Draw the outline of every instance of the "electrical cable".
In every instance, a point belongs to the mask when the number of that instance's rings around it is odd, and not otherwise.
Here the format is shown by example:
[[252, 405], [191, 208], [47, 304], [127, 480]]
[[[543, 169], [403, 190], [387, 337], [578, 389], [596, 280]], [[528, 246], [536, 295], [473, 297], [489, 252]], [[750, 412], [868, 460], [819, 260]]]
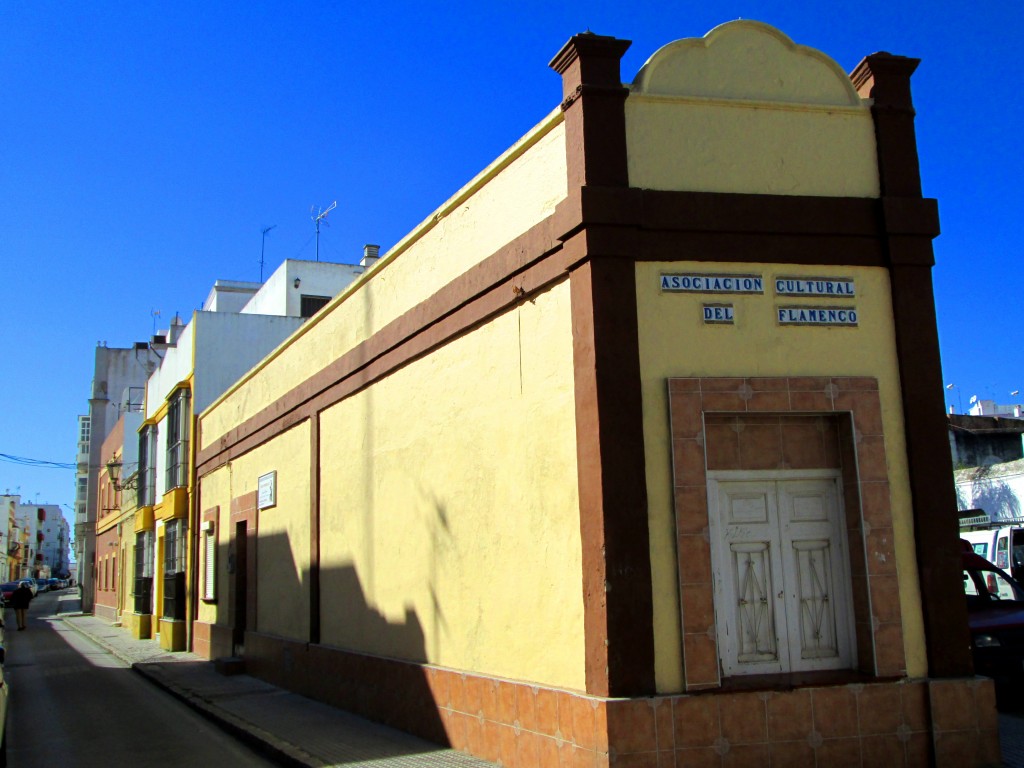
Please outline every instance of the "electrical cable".
[[23, 457], [0, 453], [0, 461], [22, 465], [43, 468], [51, 468], [56, 469], [71, 470], [75, 469], [77, 465], [73, 463], [63, 462], [59, 462]]

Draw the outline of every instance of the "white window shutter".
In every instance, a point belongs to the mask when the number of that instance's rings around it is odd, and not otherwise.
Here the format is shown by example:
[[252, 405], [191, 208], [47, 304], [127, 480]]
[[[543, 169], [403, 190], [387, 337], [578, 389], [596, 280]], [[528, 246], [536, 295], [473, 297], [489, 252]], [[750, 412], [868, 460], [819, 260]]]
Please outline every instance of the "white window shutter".
[[216, 542], [215, 529], [211, 529], [205, 533], [204, 540], [204, 558], [205, 562], [204, 587], [204, 599], [209, 600], [215, 599], [216, 554]]

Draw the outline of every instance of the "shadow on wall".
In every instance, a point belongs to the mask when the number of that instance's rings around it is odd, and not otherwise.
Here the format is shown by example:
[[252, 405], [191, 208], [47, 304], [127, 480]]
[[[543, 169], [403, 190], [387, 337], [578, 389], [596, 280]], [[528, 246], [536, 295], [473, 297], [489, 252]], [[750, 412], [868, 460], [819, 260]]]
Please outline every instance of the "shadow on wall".
[[[296, 571], [291, 544], [285, 534], [274, 534], [249, 543], [246, 555], [248, 565], [239, 561], [234, 543], [220, 554], [229, 557], [228, 582], [219, 592], [217, 625], [223, 638], [241, 621], [245, 622], [244, 649], [246, 672], [272, 684], [414, 734], [444, 746], [450, 745], [444, 723], [435, 701], [437, 681], [422, 663], [426, 658], [425, 633], [417, 613], [408, 607], [402, 621], [391, 620], [369, 605], [359, 576], [353, 566], [323, 569], [320, 573], [322, 625], [344, 623], [363, 648], [349, 649], [308, 641], [311, 613], [308, 571]], [[225, 655], [221, 647], [215, 655]]]
[[985, 469], [979, 469], [973, 477], [973, 492], [969, 492], [958, 485], [956, 490], [958, 504], [961, 510], [968, 509], [982, 509], [994, 520], [1001, 520], [1019, 517], [1021, 513], [1021, 500], [1015, 491], [1006, 483], [1000, 480], [990, 480], [985, 477]]

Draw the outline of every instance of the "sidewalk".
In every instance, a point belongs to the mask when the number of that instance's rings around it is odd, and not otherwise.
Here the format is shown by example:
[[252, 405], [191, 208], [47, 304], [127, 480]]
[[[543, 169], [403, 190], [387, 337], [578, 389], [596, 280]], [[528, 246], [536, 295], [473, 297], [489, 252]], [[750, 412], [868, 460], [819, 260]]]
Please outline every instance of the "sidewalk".
[[135, 640], [128, 631], [80, 611], [77, 595], [62, 595], [56, 618], [130, 665], [132, 669], [275, 761], [290, 766], [343, 766], [347, 768], [410, 768], [414, 766], [452, 766], [458, 768], [494, 768], [492, 764], [451, 749], [447, 749], [268, 684], [247, 675], [224, 676], [215, 671], [213, 664], [189, 652], [170, 653], [161, 649], [155, 640]]
[[[223, 676], [214, 670], [213, 664], [189, 652], [170, 653], [161, 649], [155, 640], [134, 640], [126, 630], [79, 611], [77, 595], [61, 595], [57, 618], [131, 666], [134, 670], [267, 756], [287, 766], [363, 768], [410, 768], [417, 766], [468, 768], [493, 768], [493, 764], [429, 742], [273, 686], [248, 675]], [[1024, 768], [1024, 712], [999, 715], [1000, 740], [1005, 768]]]

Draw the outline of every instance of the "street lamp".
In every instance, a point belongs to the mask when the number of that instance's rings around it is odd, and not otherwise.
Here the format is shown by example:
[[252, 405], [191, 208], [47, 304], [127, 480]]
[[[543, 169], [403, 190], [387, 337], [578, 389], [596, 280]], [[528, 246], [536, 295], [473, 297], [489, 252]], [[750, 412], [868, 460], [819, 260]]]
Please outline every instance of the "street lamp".
[[106, 465], [108, 476], [116, 491], [120, 491], [128, 489], [135, 489], [137, 481], [137, 476], [133, 477], [123, 484], [119, 483], [120, 475], [123, 464], [115, 458], [111, 458]]
[[963, 415], [962, 400], [962, 394], [959, 387], [955, 383], [951, 383], [946, 385], [946, 390], [951, 390], [956, 389], [957, 391], [959, 407], [959, 412]]

